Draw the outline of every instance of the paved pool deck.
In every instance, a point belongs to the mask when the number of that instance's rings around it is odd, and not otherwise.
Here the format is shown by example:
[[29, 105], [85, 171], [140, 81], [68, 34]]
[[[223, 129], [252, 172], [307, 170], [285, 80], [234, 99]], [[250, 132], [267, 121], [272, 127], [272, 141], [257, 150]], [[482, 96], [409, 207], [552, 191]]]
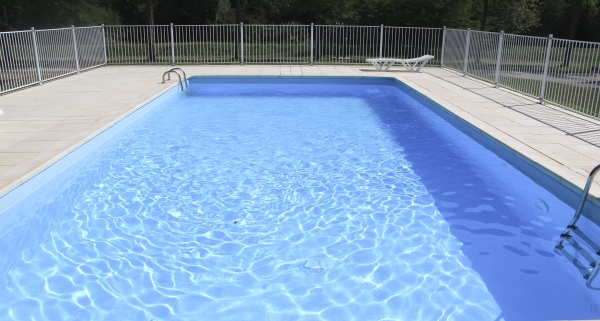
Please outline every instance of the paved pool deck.
[[[583, 188], [589, 172], [600, 163], [600, 122], [556, 107], [538, 104], [536, 100], [513, 93], [441, 68], [429, 67], [418, 73], [397, 70], [378, 72], [367, 66], [226, 65], [222, 66], [182, 66], [188, 77], [200, 75], [211, 76], [239, 75], [248, 76], [322, 76], [395, 77], [441, 105], [449, 111], [506, 145], [514, 152], [525, 157], [534, 165], [572, 188]], [[164, 91], [176, 85], [175, 80], [161, 84], [161, 75], [172, 67], [166, 66], [106, 66], [0, 96], [0, 196], [4, 195], [43, 170]], [[590, 192], [600, 199], [600, 174]]]

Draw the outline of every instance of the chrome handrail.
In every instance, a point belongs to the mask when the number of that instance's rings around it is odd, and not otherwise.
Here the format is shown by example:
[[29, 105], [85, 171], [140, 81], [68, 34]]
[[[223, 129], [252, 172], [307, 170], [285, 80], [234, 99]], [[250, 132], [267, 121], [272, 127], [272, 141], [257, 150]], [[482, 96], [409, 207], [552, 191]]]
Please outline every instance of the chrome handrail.
[[170, 71], [177, 72], [178, 70], [182, 72], [183, 76], [183, 79], [187, 87], [189, 88], [189, 85], [187, 83], [187, 77], [183, 69], [178, 67], [176, 67], [169, 70]]
[[[586, 182], [586, 184], [582, 192], [582, 195], [573, 218], [567, 226], [565, 230], [561, 235], [560, 239], [555, 247], [556, 248], [560, 248], [562, 245], [563, 238], [570, 236], [569, 233], [572, 230], [577, 228], [575, 225], [580, 218], [582, 214], [584, 206], [595, 176], [600, 169], [600, 163], [591, 171]], [[599, 248], [595, 250], [600, 250]]]
[[[187, 77], [183, 69], [176, 67], [171, 69], [163, 74], [163, 79], [162, 83], [165, 83], [165, 75], [167, 75], [167, 80], [171, 80], [170, 78], [170, 74], [173, 73], [177, 74], [177, 75], [179, 79], [179, 83], [182, 90], [182, 91], [186, 91], [185, 90], [183, 85], [184, 83], [186, 88], [189, 90], [189, 85], [187, 79]], [[182, 85], [182, 80], [181, 76], [178, 71], [180, 71], [183, 75], [183, 83]]]
[[[178, 83], [182, 91], [185, 91], [182, 82], [181, 75], [175, 71], [171, 70], [164, 72], [162, 78], [162, 83], [164, 84], [166, 80], [171, 80], [170, 78], [170, 74], [173, 73], [174, 73], [178, 76], [179, 80], [179, 82]], [[165, 76], [168, 76], [168, 79], [165, 80]]]
[[[589, 192], [594, 180], [595, 175], [600, 171], [600, 163], [591, 171], [586, 182], [586, 184], [582, 192], [581, 198], [572, 219], [560, 236], [559, 240], [555, 246], [555, 251], [559, 251], [565, 248], [563, 244], [564, 240], [572, 237], [571, 232], [573, 232], [581, 237], [594, 250], [596, 255], [600, 256], [600, 249], [596, 243], [579, 229], [576, 224], [581, 217]], [[595, 289], [600, 289], [592, 287], [592, 282], [600, 272], [600, 257], [590, 263], [591, 268], [587, 268], [588, 275], [583, 270], [580, 272], [584, 273], [584, 277], [586, 280], [586, 286]]]

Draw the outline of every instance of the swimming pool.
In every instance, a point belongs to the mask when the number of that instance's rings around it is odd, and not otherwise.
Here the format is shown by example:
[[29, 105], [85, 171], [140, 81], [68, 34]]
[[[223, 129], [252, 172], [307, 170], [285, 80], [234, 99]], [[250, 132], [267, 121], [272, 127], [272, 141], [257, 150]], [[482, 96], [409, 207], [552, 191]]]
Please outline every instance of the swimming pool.
[[[182, 95], [175, 89], [160, 97], [2, 200], [1, 247], [5, 252], [0, 268], [1, 282], [0, 313], [18, 319], [102, 320], [113, 318], [143, 320], [215, 319], [220, 320], [412, 320], [420, 319], [479, 320], [531, 320], [598, 317], [599, 293], [586, 288], [578, 272], [553, 253], [554, 242], [574, 211], [568, 205], [437, 115], [444, 112], [395, 80], [327, 78], [196, 78], [191, 80], [191, 96]], [[466, 125], [459, 128], [476, 136]]]

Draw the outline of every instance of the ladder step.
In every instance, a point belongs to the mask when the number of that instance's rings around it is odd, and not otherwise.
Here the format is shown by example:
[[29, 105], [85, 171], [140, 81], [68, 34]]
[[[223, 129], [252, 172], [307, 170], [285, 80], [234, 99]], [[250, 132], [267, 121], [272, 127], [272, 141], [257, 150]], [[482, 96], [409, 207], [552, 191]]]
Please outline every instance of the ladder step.
[[577, 257], [568, 251], [563, 247], [564, 248], [559, 248], [555, 249], [556, 252], [564, 257], [576, 267], [577, 269], [586, 280], [589, 278], [590, 274], [591, 267], [587, 267], [589, 266], [589, 261], [586, 260], [588, 259], [584, 259], [582, 263], [582, 257]]
[[588, 281], [586, 281], [586, 286], [590, 288], [598, 290], [600, 287], [596, 286], [594, 286], [593, 281], [596, 277], [600, 271], [600, 258], [595, 262], [594, 267], [590, 272], [590, 274], [586, 276], [584, 274], [584, 278]]
[[571, 228], [571, 231], [577, 235], [594, 251], [596, 255], [600, 255], [600, 246], [578, 228], [576, 226], [575, 228]]
[[[596, 260], [597, 262], [597, 257], [593, 254], [589, 252], [585, 245], [587, 245], [586, 243], [582, 243], [573, 237], [564, 239], [563, 246], [565, 243], [571, 246], [562, 248], [563, 252], [558, 253], [568, 253], [572, 257], [577, 258], [580, 263], [588, 269], [592, 269], [595, 265]], [[569, 247], [572, 251], [569, 253]], [[573, 261], [571, 258], [569, 261]]]

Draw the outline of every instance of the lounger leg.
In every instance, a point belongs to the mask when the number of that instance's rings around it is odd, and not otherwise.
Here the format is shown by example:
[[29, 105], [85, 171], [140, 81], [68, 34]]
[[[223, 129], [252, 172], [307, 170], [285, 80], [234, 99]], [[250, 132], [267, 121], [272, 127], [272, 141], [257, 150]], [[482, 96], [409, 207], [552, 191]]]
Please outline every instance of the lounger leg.
[[387, 64], [384, 70], [384, 71], [388, 71], [394, 64], [396, 62], [392, 61], [388, 61], [390, 62], [387, 62]]
[[425, 65], [426, 61], [422, 61], [420, 62], [416, 62], [412, 64], [403, 63], [403, 64], [406, 69], [406, 70], [414, 72], [419, 72], [424, 65]]
[[377, 70], [382, 71], [387, 71], [393, 66], [394, 62], [395, 61], [373, 61], [372, 64]]
[[384, 64], [384, 62], [378, 62], [374, 61], [373, 63], [372, 61], [372, 64], [377, 70], [382, 71], [382, 68]]

